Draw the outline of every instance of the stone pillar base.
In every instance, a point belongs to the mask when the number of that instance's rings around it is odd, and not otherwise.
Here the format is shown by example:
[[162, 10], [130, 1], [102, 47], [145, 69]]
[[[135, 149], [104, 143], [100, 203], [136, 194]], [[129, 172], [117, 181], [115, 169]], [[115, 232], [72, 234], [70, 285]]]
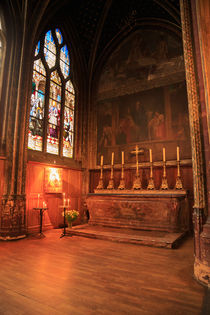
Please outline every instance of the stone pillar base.
[[208, 218], [207, 223], [203, 225], [203, 230], [201, 234], [200, 235], [200, 257], [195, 257], [194, 270], [194, 274], [196, 279], [201, 283], [209, 287], [210, 287], [210, 223]]
[[0, 208], [0, 239], [3, 240], [11, 240], [20, 239], [26, 237], [26, 227], [25, 212], [26, 204], [25, 195], [11, 195], [13, 196], [4, 195], [1, 201]]
[[194, 275], [196, 280], [202, 284], [206, 286], [210, 287], [210, 267], [197, 259], [195, 259], [194, 268]]

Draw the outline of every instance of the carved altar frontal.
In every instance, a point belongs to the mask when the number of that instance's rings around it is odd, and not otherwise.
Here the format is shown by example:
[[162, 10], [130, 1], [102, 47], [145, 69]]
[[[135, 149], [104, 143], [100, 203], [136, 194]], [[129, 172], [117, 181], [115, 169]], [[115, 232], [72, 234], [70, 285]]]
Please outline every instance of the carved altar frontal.
[[150, 191], [146, 190], [137, 191], [123, 190], [123, 192], [118, 190], [101, 190], [93, 194], [88, 194], [87, 203], [90, 216], [89, 223], [91, 225], [98, 225], [105, 226], [147, 230], [152, 230], [172, 232], [186, 232], [189, 228], [189, 211], [187, 193], [185, 190]]

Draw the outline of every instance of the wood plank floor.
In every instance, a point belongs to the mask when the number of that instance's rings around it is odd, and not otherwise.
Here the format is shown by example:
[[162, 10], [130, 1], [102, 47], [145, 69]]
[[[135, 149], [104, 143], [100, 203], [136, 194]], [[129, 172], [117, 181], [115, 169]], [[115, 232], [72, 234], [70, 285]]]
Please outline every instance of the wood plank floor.
[[10, 242], [0, 242], [0, 259], [1, 263], [0, 274], [0, 314], [6, 315], [61, 314], [82, 314], [86, 315], [99, 314], [135, 314], [186, 315], [201, 314], [202, 304], [205, 289], [193, 279], [193, 239], [189, 238], [177, 249], [173, 250], [120, 243], [95, 239], [83, 238], [77, 236], [60, 238], [61, 230], [51, 230], [44, 233], [46, 237], [42, 239], [32, 238]]

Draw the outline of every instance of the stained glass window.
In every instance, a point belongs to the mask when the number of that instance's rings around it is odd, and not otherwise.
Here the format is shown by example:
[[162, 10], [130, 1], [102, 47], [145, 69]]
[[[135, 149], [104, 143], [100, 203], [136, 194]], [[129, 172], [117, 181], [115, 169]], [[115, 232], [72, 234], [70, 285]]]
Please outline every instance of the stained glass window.
[[70, 79], [70, 57], [67, 45], [65, 43], [61, 31], [57, 28], [54, 30], [50, 30], [43, 36], [39, 40], [35, 48], [33, 71], [32, 86], [29, 121], [28, 148], [33, 150], [40, 151], [72, 158], [74, 145], [74, 119], [75, 97], [75, 93], [73, 85]]

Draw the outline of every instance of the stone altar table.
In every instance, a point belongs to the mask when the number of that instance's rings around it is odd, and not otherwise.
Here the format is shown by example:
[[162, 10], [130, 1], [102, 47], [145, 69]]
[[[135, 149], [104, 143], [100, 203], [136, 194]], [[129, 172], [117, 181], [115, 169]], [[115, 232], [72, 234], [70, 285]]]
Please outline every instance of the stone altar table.
[[109, 190], [99, 190], [94, 193], [88, 194], [87, 200], [87, 204], [90, 216], [89, 223], [91, 225], [99, 225], [109, 227], [128, 228], [142, 230], [150, 230], [172, 232], [187, 232], [189, 229], [189, 211], [187, 193], [185, 190], [168, 190], [164, 191], [156, 190], [151, 191], [145, 190], [140, 190], [136, 191], [126, 190], [121, 191], [117, 190]]

